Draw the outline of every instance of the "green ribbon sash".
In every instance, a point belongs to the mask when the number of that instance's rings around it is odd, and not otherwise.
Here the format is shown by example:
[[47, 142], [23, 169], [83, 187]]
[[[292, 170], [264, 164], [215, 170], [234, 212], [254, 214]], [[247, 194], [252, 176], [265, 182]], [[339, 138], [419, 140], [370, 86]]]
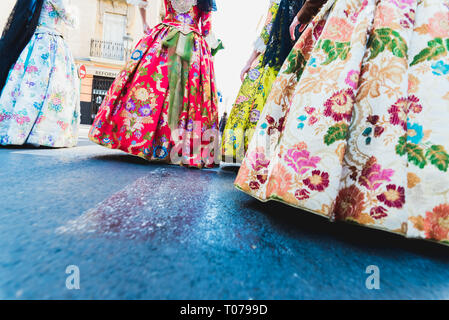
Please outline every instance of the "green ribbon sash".
[[194, 40], [194, 33], [192, 32], [185, 34], [176, 29], [172, 29], [167, 36], [162, 45], [168, 49], [168, 55], [169, 59], [168, 64], [169, 94], [169, 102], [168, 119], [169, 125], [172, 130], [177, 128], [179, 121], [180, 114], [183, 108], [183, 100], [185, 93], [190, 67], [190, 62], [192, 57]]

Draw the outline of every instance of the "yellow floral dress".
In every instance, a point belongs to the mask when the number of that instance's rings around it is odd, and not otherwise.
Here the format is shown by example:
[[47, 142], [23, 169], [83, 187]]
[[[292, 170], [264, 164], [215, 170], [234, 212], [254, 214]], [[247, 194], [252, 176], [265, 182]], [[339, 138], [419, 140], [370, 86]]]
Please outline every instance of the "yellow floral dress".
[[272, 24], [278, 11], [280, 0], [271, 0], [269, 11], [265, 24], [260, 36], [255, 44], [255, 50], [261, 53], [258, 58], [253, 67], [248, 73], [242, 85], [225, 127], [222, 142], [222, 151], [223, 161], [240, 163], [244, 156], [249, 142], [254, 132], [254, 130], [271, 89], [272, 85], [275, 80], [279, 70], [268, 65], [263, 65], [264, 54], [270, 35]]
[[449, 245], [449, 130], [447, 124], [449, 115], [449, 0], [329, 0], [299, 40], [281, 70], [265, 106], [235, 183], [239, 189], [263, 201], [276, 200], [336, 220], [348, 221], [414, 238], [428, 239]]

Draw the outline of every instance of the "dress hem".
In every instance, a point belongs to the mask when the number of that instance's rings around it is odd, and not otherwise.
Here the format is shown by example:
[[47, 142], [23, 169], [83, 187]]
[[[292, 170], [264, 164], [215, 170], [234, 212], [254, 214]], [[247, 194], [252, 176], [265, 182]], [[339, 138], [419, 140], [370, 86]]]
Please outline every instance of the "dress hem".
[[236, 184], [234, 184], [235, 188], [240, 191], [254, 198], [263, 203], [266, 203], [272, 201], [278, 202], [291, 207], [302, 210], [315, 215], [326, 219], [331, 222], [343, 222], [351, 224], [360, 227], [370, 228], [371, 229], [386, 232], [397, 235], [403, 238], [413, 240], [424, 240], [428, 242], [435, 243], [439, 244], [445, 247], [449, 247], [449, 242], [419, 237], [409, 237], [402, 233], [393, 231], [389, 229], [379, 227], [370, 225], [361, 224], [351, 220], [333, 220], [328, 216], [308, 208], [300, 206], [295, 205], [284, 200], [280, 198], [274, 198], [272, 197], [265, 199], [259, 197], [246, 191]]
[[112, 150], [118, 150], [123, 152], [126, 154], [140, 158], [145, 160], [149, 162], [150, 163], [155, 163], [172, 165], [177, 166], [190, 168], [195, 169], [212, 169], [218, 166], [219, 165], [214, 164], [213, 166], [205, 166], [207, 165], [199, 166], [194, 166], [186, 164], [180, 163], [175, 163], [171, 162], [168, 160], [161, 160], [149, 159], [143, 156], [131, 153], [119, 148], [113, 147], [109, 144], [105, 144], [100, 142], [98, 139], [94, 138], [89, 135], [89, 140], [100, 146], [105, 147]]

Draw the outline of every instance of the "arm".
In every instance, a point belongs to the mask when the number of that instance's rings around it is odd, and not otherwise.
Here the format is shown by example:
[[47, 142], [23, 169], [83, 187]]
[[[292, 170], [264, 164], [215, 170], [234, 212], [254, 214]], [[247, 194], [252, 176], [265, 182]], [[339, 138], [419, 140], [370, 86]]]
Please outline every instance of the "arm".
[[245, 76], [250, 70], [255, 60], [259, 57], [261, 53], [256, 50], [254, 50], [251, 55], [245, 66], [242, 71], [240, 77], [241, 81], [243, 82], [245, 78]]
[[142, 20], [143, 25], [144, 33], [147, 33], [149, 28], [149, 26], [147, 22], [147, 15], [146, 8], [144, 7], [140, 7], [139, 9]]
[[127, 0], [127, 3], [139, 7], [139, 11], [141, 16], [144, 32], [146, 34], [149, 28], [147, 21], [147, 16], [146, 9], [148, 5], [148, 4], [147, 0]]
[[269, 41], [271, 25], [275, 16], [277, 12], [278, 6], [273, 0], [271, 2], [267, 17], [265, 21], [264, 26], [261, 33], [259, 37], [254, 44], [254, 50], [242, 71], [240, 77], [243, 83], [245, 76], [249, 71], [254, 62], [259, 56], [265, 52], [267, 43]]

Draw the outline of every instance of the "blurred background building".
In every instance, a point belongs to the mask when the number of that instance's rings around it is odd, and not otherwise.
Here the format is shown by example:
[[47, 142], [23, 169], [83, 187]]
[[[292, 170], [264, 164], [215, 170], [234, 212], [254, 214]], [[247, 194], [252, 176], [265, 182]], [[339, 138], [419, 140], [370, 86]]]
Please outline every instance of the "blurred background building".
[[[71, 2], [78, 8], [79, 26], [75, 31], [66, 27], [64, 36], [75, 57], [76, 63], [80, 70], [81, 82], [81, 123], [90, 124], [113, 80], [124, 66], [129, 52], [141, 38], [143, 34], [143, 28], [138, 8], [127, 4], [126, 0], [72, 0]], [[2, 31], [16, 0], [0, 0], [0, 27]], [[148, 22], [151, 26], [160, 22], [160, 0], [149, 1]]]
[[[70, 0], [78, 8], [80, 24], [78, 29], [74, 30], [66, 29], [64, 36], [73, 53], [81, 74], [81, 98], [82, 124], [90, 124], [110, 85], [116, 76], [124, 66], [127, 55], [143, 35], [143, 29], [138, 8], [127, 4], [126, 0]], [[218, 88], [220, 92], [219, 115], [225, 112], [229, 114], [241, 84], [240, 79], [240, 72], [248, 59], [253, 49], [253, 44], [257, 38], [262, 27], [271, 0], [217, 0], [218, 12], [214, 13], [213, 28], [218, 38], [222, 39], [225, 47], [215, 58], [215, 68]], [[148, 0], [149, 6], [147, 13], [149, 26], [153, 26], [161, 22], [162, 0]], [[3, 28], [16, 0], [0, 0], [0, 33]]]

